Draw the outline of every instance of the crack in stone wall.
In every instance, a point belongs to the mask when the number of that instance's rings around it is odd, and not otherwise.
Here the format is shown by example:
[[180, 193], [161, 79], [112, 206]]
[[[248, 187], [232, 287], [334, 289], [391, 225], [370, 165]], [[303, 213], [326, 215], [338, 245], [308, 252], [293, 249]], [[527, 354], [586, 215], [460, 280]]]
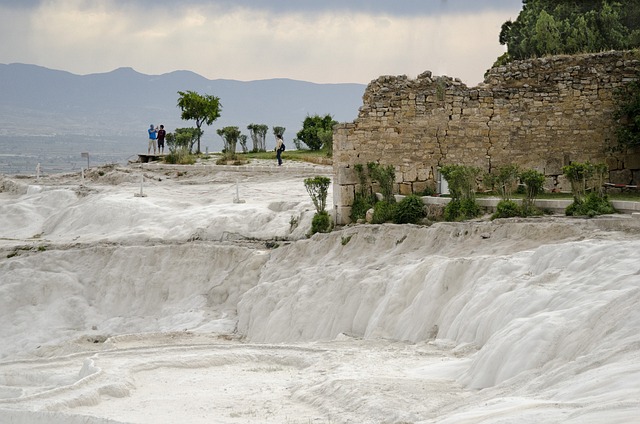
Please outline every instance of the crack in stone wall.
[[486, 153], [487, 161], [488, 163], [487, 168], [488, 166], [487, 173], [492, 171], [491, 151], [493, 147], [492, 138], [492, 120], [495, 114], [495, 111], [492, 104], [490, 108], [491, 112], [487, 125], [488, 130], [487, 139], [488, 145]]
[[636, 160], [608, 155], [604, 152], [615, 140], [613, 113], [615, 107], [613, 93], [619, 87], [636, 79], [640, 72], [640, 64], [634, 52], [608, 52], [588, 55], [548, 57], [516, 62], [489, 70], [484, 82], [470, 89], [458, 79], [442, 76], [434, 76], [428, 70], [414, 79], [403, 76], [382, 76], [370, 83], [363, 96], [363, 104], [355, 121], [336, 125], [334, 132], [334, 201], [337, 223], [347, 223], [357, 179], [353, 170], [354, 165], [372, 162], [394, 166], [396, 173], [396, 192], [401, 194], [418, 193], [428, 188], [436, 188], [437, 167], [452, 164], [476, 166], [487, 172], [505, 165], [516, 164], [522, 168], [539, 170], [547, 176], [547, 187], [563, 189], [566, 185], [560, 168], [570, 162], [606, 162], [610, 169], [612, 177], [624, 182], [633, 179], [640, 180], [640, 154]]

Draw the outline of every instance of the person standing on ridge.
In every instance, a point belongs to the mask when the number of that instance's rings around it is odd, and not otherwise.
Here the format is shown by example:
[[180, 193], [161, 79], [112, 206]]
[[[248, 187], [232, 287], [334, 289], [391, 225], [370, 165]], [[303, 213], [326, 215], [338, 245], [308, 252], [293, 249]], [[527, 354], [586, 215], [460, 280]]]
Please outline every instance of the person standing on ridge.
[[148, 154], [150, 154], [151, 150], [152, 146], [153, 147], [154, 155], [156, 155], [156, 148], [157, 130], [155, 129], [153, 124], [151, 124], [148, 130], [149, 139], [148, 148]]
[[278, 163], [278, 167], [282, 165], [281, 153], [285, 150], [284, 142], [282, 138], [278, 136], [276, 138], [276, 156]]
[[166, 132], [164, 129], [164, 125], [160, 124], [160, 128], [157, 132], [157, 140], [158, 154], [163, 155], [164, 153], [164, 142], [166, 134]]

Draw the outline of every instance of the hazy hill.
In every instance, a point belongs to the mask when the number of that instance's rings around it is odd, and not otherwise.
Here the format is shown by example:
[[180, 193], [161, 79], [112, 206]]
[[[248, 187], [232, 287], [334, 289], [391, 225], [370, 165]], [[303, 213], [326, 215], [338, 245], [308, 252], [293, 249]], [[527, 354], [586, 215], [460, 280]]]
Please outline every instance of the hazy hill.
[[210, 127], [205, 127], [205, 136], [219, 138], [215, 133], [216, 129], [231, 125], [237, 126], [247, 135], [246, 125], [252, 123], [286, 127], [285, 140], [291, 140], [299, 130], [306, 115], [330, 114], [339, 122], [355, 120], [362, 101], [365, 84], [321, 84], [285, 79], [274, 79], [244, 82], [232, 80], [210, 80], [190, 71], [178, 71], [160, 75], [144, 75], [130, 68], [120, 68], [107, 73], [82, 75], [25, 64], [0, 64], [0, 135], [108, 135], [144, 137], [149, 124], [164, 124], [169, 132], [176, 128], [194, 126], [194, 121], [182, 121], [177, 107], [178, 91], [190, 90], [219, 97], [222, 105], [221, 117]]

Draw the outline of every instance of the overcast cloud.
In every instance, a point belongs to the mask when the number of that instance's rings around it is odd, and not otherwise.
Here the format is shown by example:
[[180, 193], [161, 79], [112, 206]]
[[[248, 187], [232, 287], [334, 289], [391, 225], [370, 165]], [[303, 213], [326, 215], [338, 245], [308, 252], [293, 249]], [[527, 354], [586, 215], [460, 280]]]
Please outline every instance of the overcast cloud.
[[164, 0], [0, 0], [0, 8], [3, 24], [0, 28], [0, 63], [30, 63], [80, 74], [107, 72], [120, 67], [131, 67], [146, 74], [160, 74], [180, 69], [191, 70], [211, 79], [219, 78], [252, 80], [282, 77], [317, 82], [352, 82], [367, 83], [381, 75], [406, 75], [413, 77], [426, 70], [459, 78], [471, 86], [480, 82], [485, 71], [506, 48], [498, 43], [499, 27], [507, 20], [516, 18], [522, 6], [522, 0], [372, 0], [249, 0], [194, 0], [186, 1]]

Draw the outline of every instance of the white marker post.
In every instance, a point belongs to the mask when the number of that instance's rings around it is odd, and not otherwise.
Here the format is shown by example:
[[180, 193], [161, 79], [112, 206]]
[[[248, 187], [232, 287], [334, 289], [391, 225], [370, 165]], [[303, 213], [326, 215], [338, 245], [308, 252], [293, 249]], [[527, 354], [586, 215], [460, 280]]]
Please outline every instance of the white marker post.
[[39, 162], [36, 167], [36, 180], [39, 180], [41, 168], [41, 164]]
[[144, 179], [144, 175], [141, 175], [140, 186], [140, 192], [133, 195], [136, 197], [146, 197], [146, 194], [143, 193], [143, 187]]
[[244, 200], [240, 200], [239, 195], [239, 188], [238, 179], [236, 179], [236, 195], [234, 199], [233, 200], [234, 203], [245, 203], [245, 201]]

